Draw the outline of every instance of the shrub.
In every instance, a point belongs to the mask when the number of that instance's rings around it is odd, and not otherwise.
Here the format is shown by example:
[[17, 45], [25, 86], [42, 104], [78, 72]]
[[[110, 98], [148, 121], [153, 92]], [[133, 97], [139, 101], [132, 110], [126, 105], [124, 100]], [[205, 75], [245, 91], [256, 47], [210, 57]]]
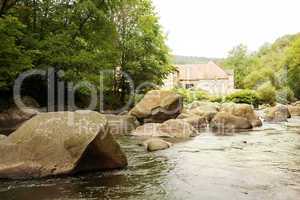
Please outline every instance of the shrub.
[[288, 104], [292, 102], [296, 101], [296, 99], [293, 91], [288, 87], [285, 87], [281, 88], [281, 89], [277, 91], [276, 96], [276, 101], [279, 103], [284, 104]]
[[219, 103], [223, 103], [223, 97], [221, 96], [210, 96], [209, 99], [209, 101]]
[[250, 104], [254, 106], [254, 107], [258, 107], [259, 103], [260, 100], [258, 95], [255, 91], [251, 90], [240, 90], [242, 91], [238, 91], [229, 95], [225, 98], [227, 102], [241, 103]]
[[173, 89], [174, 92], [182, 96], [184, 100], [184, 103], [187, 104], [191, 103], [195, 101], [208, 100], [209, 98], [209, 96], [205, 91], [201, 90], [193, 90], [181, 88], [177, 88]]
[[261, 103], [272, 105], [274, 105], [276, 102], [276, 90], [274, 86], [269, 82], [267, 82], [263, 84], [257, 89], [257, 93], [260, 99]]

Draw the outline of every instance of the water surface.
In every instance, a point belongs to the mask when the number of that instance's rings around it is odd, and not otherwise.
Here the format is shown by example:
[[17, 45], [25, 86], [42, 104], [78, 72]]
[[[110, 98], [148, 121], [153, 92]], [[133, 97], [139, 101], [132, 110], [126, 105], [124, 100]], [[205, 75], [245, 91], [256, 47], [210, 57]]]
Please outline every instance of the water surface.
[[300, 199], [300, 118], [292, 118], [289, 123], [275, 124], [266, 124], [261, 128], [246, 132], [224, 137], [215, 136], [208, 131], [189, 141], [179, 143], [167, 150], [154, 153], [147, 153], [142, 147], [137, 145], [140, 141], [131, 137], [123, 137], [118, 139], [128, 157], [129, 165], [127, 169], [113, 172], [83, 174], [73, 177], [65, 177], [26, 181], [0, 181], [0, 200], [13, 199], [37, 200], [48, 199], [136, 199], [172, 199], [196, 199], [264, 199], [293, 200]]

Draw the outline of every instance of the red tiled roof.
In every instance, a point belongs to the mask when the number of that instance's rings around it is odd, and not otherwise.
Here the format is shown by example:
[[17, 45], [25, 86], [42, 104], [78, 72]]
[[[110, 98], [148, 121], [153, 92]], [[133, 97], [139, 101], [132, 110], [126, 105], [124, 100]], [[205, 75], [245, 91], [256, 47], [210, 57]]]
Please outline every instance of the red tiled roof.
[[209, 63], [205, 64], [194, 64], [180, 65], [176, 65], [177, 70], [178, 68], [179, 74], [179, 79], [182, 80], [207, 80], [224, 79], [228, 79], [229, 77], [229, 75], [220, 67], [213, 62], [211, 60]]

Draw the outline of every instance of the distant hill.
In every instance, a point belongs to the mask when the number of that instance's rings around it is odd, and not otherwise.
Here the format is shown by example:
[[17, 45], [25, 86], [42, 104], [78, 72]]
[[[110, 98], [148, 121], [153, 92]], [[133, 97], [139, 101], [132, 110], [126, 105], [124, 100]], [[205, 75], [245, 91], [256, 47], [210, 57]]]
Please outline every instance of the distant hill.
[[172, 61], [173, 64], [197, 64], [206, 63], [210, 61], [211, 60], [217, 62], [221, 59], [217, 58], [213, 58], [201, 57], [190, 56], [186, 56], [174, 55]]

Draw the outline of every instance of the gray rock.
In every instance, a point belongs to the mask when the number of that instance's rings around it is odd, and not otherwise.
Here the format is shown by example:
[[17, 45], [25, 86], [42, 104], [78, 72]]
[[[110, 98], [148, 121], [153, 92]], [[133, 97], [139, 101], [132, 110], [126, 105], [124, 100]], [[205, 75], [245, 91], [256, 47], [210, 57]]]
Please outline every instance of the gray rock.
[[270, 108], [266, 110], [265, 121], [270, 122], [283, 122], [287, 121], [287, 119], [291, 118], [291, 115], [287, 106], [279, 104], [274, 107]]
[[169, 91], [157, 90], [153, 90], [149, 92], [148, 92], [140, 102], [130, 111], [130, 115], [132, 115], [136, 117], [139, 121], [147, 123], [161, 123], [167, 120], [176, 118], [181, 112], [183, 105], [182, 97], [173, 92]]
[[23, 103], [28, 107], [24, 108], [18, 108], [17, 106], [13, 105], [9, 108], [0, 113], [0, 133], [7, 135], [8, 135], [13, 132], [19, 127], [26, 121], [30, 119], [34, 116], [39, 113], [38, 110], [39, 106], [37, 102], [33, 99], [30, 97], [25, 97], [23, 99]]
[[199, 134], [197, 130], [191, 125], [183, 120], [175, 119], [171, 119], [161, 124], [157, 123], [151, 123], [143, 124], [145, 125], [138, 127], [134, 132], [133, 130], [132, 135], [138, 136], [151, 137], [158, 137], [175, 138], [186, 139], [188, 138], [197, 136]]
[[107, 121], [104, 116], [96, 112], [77, 111], [74, 112], [41, 113], [24, 123], [20, 128], [5, 139], [0, 141], [0, 178], [24, 179], [27, 178], [38, 178], [55, 175], [60, 175], [73, 174], [79, 172], [99, 170], [107, 170], [125, 167], [127, 164], [127, 160], [119, 145], [108, 131], [107, 126]]
[[236, 116], [226, 112], [222, 111], [217, 114], [211, 122], [210, 126], [216, 131], [217, 131], [220, 133], [231, 131], [239, 130], [243, 130], [252, 129], [253, 127], [251, 123], [245, 118]]
[[164, 150], [169, 148], [171, 147], [171, 143], [170, 143], [158, 138], [152, 138], [150, 139], [149, 139], [143, 142], [143, 144], [146, 149], [151, 152], [160, 150]]
[[107, 114], [105, 116], [108, 121], [108, 125], [110, 130], [110, 133], [114, 135], [125, 135], [130, 133], [131, 131], [136, 129], [139, 125], [139, 123], [135, 117], [130, 115], [119, 115]]
[[242, 117], [247, 119], [251, 124], [254, 127], [258, 127], [262, 126], [262, 122], [259, 117], [256, 113], [251, 105], [245, 104], [226, 103], [221, 105], [220, 111], [223, 111], [231, 114], [238, 117]]

